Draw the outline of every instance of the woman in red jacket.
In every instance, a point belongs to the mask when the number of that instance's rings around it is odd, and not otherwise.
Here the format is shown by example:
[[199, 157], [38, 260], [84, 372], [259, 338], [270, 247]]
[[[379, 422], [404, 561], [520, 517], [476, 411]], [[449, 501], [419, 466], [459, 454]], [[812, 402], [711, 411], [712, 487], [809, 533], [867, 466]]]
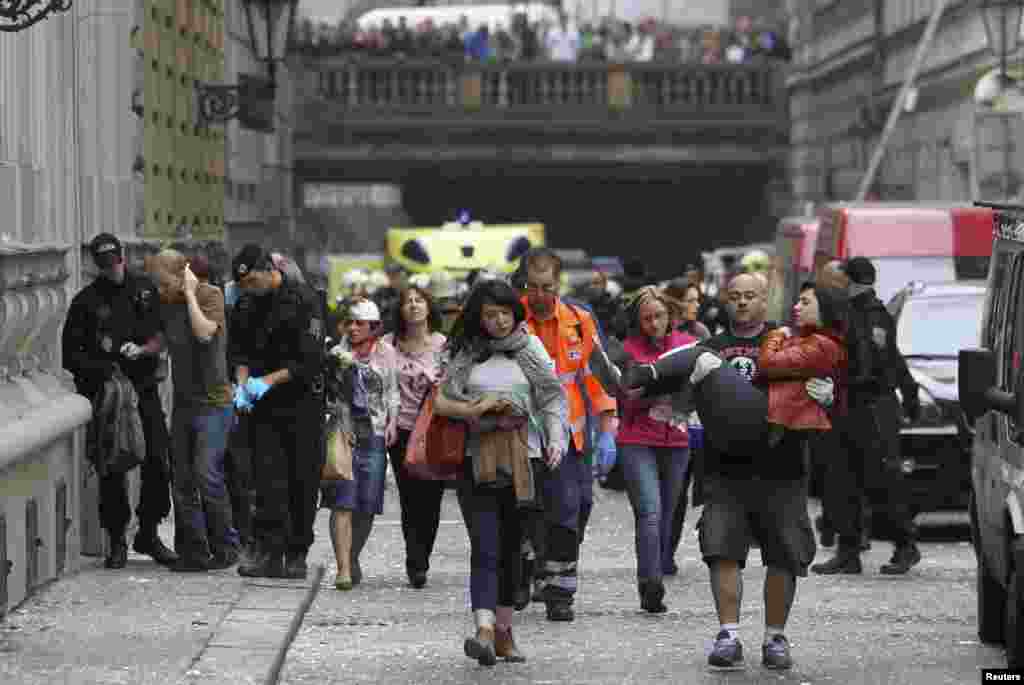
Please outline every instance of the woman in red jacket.
[[811, 431], [826, 431], [831, 429], [831, 422], [825, 409], [808, 394], [805, 383], [811, 378], [830, 378], [836, 383], [835, 396], [839, 398], [844, 385], [848, 357], [842, 331], [845, 327], [846, 297], [840, 292], [824, 286], [804, 286], [794, 309], [795, 332], [786, 326], [767, 333], [761, 344], [757, 381], [768, 383], [769, 408], [768, 413], [772, 444], [778, 444], [786, 436], [792, 441], [805, 439]]
[[[686, 415], [673, 408], [671, 396], [650, 397], [627, 397], [620, 400], [620, 425], [617, 441], [628, 493], [635, 517], [638, 582], [642, 608], [651, 613], [667, 612], [664, 602], [663, 565], [670, 552], [673, 514], [685, 479], [689, 457]], [[630, 334], [623, 346], [634, 363], [650, 363], [668, 351], [696, 343], [695, 337], [671, 328], [668, 303], [660, 289], [646, 288], [639, 292], [630, 309]]]

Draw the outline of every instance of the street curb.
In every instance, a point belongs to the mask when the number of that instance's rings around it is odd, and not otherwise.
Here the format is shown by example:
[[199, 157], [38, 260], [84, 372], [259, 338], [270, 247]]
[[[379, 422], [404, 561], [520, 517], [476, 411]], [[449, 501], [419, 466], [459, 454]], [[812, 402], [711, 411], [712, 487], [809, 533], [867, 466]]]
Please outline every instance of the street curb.
[[293, 617], [288, 631], [265, 681], [265, 685], [277, 685], [290, 647], [303, 623], [304, 619], [320, 588], [326, 569], [324, 564], [318, 564], [315, 569], [313, 582]]
[[[311, 582], [306, 587], [281, 585], [262, 579], [254, 579], [244, 582], [209, 637], [195, 656], [182, 678], [178, 681], [180, 685], [203, 683], [245, 683], [255, 685], [277, 685], [289, 651], [319, 590], [326, 572], [325, 564], [318, 564], [313, 571]], [[279, 599], [286, 596], [275, 589], [305, 590], [296, 608], [243, 607], [247, 600], [262, 594]], [[291, 614], [288, 626], [275, 636], [283, 617]], [[258, 639], [250, 639], [248, 628], [258, 628]], [[252, 622], [251, 617], [239, 618], [245, 614], [252, 614], [257, 621]], [[248, 627], [239, 634], [240, 626]]]

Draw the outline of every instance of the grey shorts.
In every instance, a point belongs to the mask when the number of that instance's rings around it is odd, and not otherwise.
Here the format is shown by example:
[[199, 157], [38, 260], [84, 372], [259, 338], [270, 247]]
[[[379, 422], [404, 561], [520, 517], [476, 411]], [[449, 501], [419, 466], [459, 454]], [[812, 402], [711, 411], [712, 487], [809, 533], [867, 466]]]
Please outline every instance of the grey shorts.
[[807, 508], [807, 494], [804, 480], [731, 479], [709, 474], [705, 482], [705, 504], [698, 526], [701, 552], [706, 564], [721, 559], [736, 561], [744, 568], [752, 539], [759, 544], [764, 565], [790, 571], [796, 576], [804, 577], [816, 553], [816, 543]]

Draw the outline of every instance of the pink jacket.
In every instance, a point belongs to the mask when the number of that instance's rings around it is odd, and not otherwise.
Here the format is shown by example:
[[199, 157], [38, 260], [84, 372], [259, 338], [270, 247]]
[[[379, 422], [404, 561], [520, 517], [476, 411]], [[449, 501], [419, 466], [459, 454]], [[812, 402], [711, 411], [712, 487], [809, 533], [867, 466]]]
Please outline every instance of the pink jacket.
[[[688, 438], [685, 422], [674, 426], [671, 397], [664, 396], [655, 398], [632, 399], [622, 398], [619, 404], [620, 422], [617, 443], [640, 445], [652, 447], [688, 447]], [[672, 331], [661, 346], [654, 346], [645, 336], [634, 336], [627, 339], [624, 344], [625, 351], [638, 363], [650, 363], [668, 351], [696, 342], [696, 338], [680, 331]]]

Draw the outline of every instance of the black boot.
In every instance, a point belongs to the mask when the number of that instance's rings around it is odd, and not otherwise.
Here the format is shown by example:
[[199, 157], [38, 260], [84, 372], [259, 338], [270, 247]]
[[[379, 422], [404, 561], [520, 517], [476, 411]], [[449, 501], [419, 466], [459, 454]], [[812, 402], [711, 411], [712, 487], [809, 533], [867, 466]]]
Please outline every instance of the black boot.
[[262, 548], [238, 564], [238, 575], [248, 577], [286, 578], [283, 561], [283, 554], [279, 552], [266, 552]]
[[149, 556], [159, 565], [169, 566], [178, 562], [178, 555], [163, 544], [157, 533], [157, 525], [143, 525], [135, 536], [132, 549], [137, 553]]
[[521, 556], [521, 575], [519, 587], [517, 588], [514, 599], [514, 608], [518, 611], [522, 611], [529, 605], [531, 600], [533, 580], [535, 569], [535, 560], [525, 555]]
[[288, 579], [302, 580], [306, 579], [308, 572], [308, 568], [306, 560], [306, 552], [291, 552], [286, 555], [284, 574]]
[[841, 543], [839, 548], [833, 558], [823, 563], [812, 565], [811, 570], [815, 573], [824, 575], [841, 574], [858, 574], [862, 573], [862, 566], [858, 549]]
[[644, 581], [640, 581], [638, 587], [641, 599], [641, 607], [646, 611], [650, 613], [665, 613], [668, 609], [663, 600], [665, 593], [665, 588], [663, 583], [659, 580], [648, 580]]
[[880, 568], [880, 573], [888, 575], [902, 575], [907, 573], [910, 569], [921, 561], [921, 554], [916, 544], [912, 542], [897, 546], [890, 561]]
[[109, 569], [122, 569], [126, 566], [127, 558], [127, 543], [124, 534], [115, 535], [110, 533], [110, 549], [103, 565]]

